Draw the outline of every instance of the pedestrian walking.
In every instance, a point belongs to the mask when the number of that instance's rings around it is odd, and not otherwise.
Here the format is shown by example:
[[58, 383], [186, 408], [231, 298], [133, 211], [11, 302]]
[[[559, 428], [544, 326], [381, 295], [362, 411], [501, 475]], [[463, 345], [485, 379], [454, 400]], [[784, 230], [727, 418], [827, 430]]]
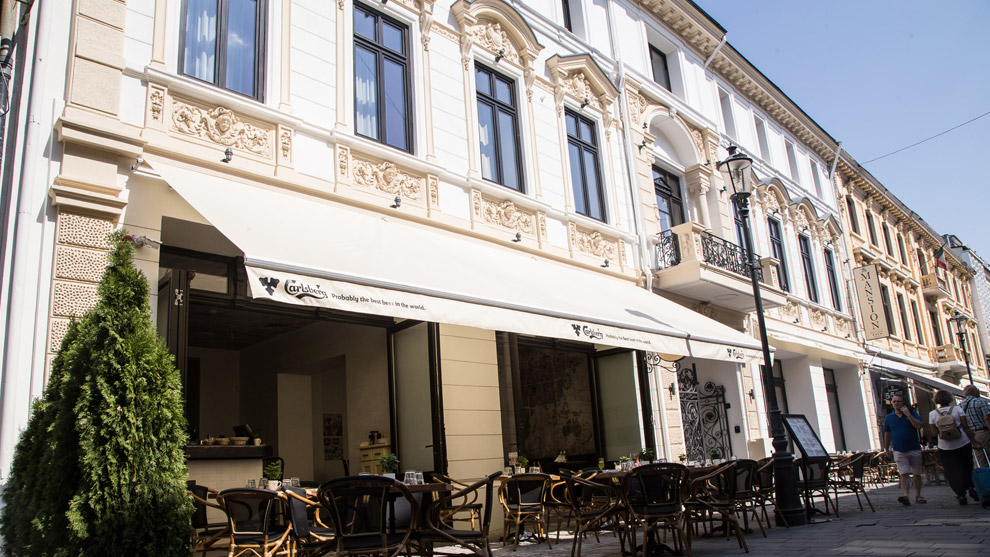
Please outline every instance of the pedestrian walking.
[[967, 505], [966, 492], [975, 500], [979, 500], [972, 482], [972, 474], [973, 464], [971, 439], [975, 435], [968, 425], [965, 412], [958, 406], [954, 406], [952, 393], [940, 389], [935, 396], [936, 409], [930, 412], [929, 421], [932, 433], [938, 438], [938, 454], [948, 484], [955, 494], [960, 505]]
[[960, 405], [966, 413], [967, 422], [974, 433], [974, 437], [971, 441], [977, 460], [977, 466], [981, 468], [988, 467], [987, 455], [982, 449], [987, 449], [990, 444], [990, 403], [983, 399], [978, 388], [973, 385], [967, 385], [963, 392], [966, 397]]
[[902, 395], [897, 394], [890, 399], [894, 410], [886, 416], [884, 424], [884, 442], [887, 451], [893, 453], [894, 461], [898, 469], [900, 485], [903, 495], [896, 500], [906, 506], [910, 505], [910, 487], [913, 479], [916, 503], [924, 503], [928, 502], [921, 496], [922, 480], [922, 447], [919, 441], [919, 430], [923, 429], [923, 423], [916, 411], [906, 404]]

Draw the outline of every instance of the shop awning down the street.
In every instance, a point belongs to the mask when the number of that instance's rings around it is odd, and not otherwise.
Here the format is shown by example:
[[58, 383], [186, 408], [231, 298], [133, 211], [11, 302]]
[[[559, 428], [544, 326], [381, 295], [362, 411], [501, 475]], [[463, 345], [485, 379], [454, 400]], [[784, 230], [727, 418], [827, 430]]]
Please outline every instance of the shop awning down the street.
[[963, 391], [960, 386], [932, 377], [913, 371], [886, 367], [876, 368], [887, 373], [907, 378], [932, 388], [945, 390], [956, 396], [963, 397]]
[[759, 341], [624, 280], [576, 268], [462, 234], [448, 234], [396, 217], [391, 217], [310, 195], [243, 183], [177, 162], [146, 156], [146, 161], [184, 199], [243, 252], [251, 297], [288, 303], [580, 341], [674, 355], [743, 362], [762, 361]]

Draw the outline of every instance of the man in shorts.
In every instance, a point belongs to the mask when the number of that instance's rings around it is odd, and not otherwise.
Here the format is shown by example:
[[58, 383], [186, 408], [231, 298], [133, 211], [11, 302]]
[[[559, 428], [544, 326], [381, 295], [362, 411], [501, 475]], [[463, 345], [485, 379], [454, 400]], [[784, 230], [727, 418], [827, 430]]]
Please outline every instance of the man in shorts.
[[925, 499], [921, 497], [922, 477], [922, 448], [919, 442], [918, 430], [922, 429], [923, 425], [918, 414], [905, 404], [903, 395], [895, 394], [891, 400], [894, 411], [887, 415], [884, 424], [884, 435], [885, 447], [888, 452], [892, 449], [894, 458], [899, 473], [900, 485], [903, 495], [896, 500], [907, 507], [911, 504], [909, 494], [911, 479], [912, 474], [915, 491], [915, 503], [926, 503]]
[[977, 466], [983, 468], [989, 466], [984, 449], [990, 450], [990, 403], [980, 397], [980, 390], [973, 385], [967, 385], [963, 392], [966, 398], [960, 405], [966, 413], [967, 422], [974, 434], [975, 438], [971, 440], [973, 448], [977, 458]]

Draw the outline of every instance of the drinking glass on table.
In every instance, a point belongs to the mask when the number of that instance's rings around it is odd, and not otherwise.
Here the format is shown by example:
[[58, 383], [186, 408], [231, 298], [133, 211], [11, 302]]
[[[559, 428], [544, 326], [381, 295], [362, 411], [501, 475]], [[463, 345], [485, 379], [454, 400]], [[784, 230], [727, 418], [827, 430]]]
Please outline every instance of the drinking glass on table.
[[291, 477], [290, 480], [289, 485], [292, 487], [300, 487], [300, 478], [296, 477]]
[[411, 485], [415, 484], [415, 478], [416, 472], [408, 469], [405, 473], [403, 483], [407, 485]]
[[417, 485], [424, 485], [424, 479], [423, 472], [415, 472], [414, 479], [414, 484]]
[[256, 487], [256, 483], [254, 479], [249, 479], [248, 481], [247, 479], [246, 486], [248, 488], [254, 488]]
[[602, 471], [604, 468], [605, 462], [604, 458], [599, 458], [597, 464], [599, 471]]

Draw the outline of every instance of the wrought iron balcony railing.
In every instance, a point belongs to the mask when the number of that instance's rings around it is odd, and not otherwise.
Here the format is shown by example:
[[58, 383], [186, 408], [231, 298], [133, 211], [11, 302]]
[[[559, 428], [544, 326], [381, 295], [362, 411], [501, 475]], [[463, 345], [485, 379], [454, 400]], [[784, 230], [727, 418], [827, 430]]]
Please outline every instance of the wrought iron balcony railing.
[[670, 230], [665, 230], [658, 237], [658, 241], [655, 247], [656, 253], [656, 267], [658, 270], [672, 267], [680, 263], [680, 255], [678, 235]]
[[[742, 247], [706, 231], [701, 233], [702, 254], [704, 262], [717, 267], [737, 274], [749, 279], [750, 275], [750, 269], [747, 255]], [[757, 268], [757, 275], [760, 282], [764, 282], [762, 268]], [[755, 257], [760, 260], [759, 254]]]

